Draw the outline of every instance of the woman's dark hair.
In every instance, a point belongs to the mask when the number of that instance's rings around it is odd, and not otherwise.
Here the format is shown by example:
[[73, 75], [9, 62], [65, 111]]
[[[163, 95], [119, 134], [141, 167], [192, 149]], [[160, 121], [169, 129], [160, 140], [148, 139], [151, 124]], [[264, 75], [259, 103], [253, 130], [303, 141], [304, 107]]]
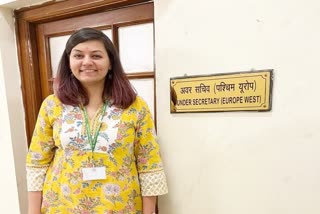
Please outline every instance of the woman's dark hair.
[[136, 93], [126, 76], [120, 61], [119, 55], [110, 39], [101, 31], [91, 28], [83, 28], [73, 33], [68, 40], [60, 61], [57, 74], [57, 77], [55, 81], [56, 87], [56, 94], [62, 103], [70, 105], [77, 105], [81, 104], [86, 105], [89, 103], [89, 98], [87, 92], [78, 80], [74, 76], [71, 71], [69, 58], [72, 49], [80, 43], [92, 40], [97, 40], [103, 43], [111, 63], [111, 70], [108, 71], [105, 82], [103, 94], [102, 96], [103, 100], [108, 99], [112, 104], [122, 108], [127, 108], [133, 103], [136, 97]]

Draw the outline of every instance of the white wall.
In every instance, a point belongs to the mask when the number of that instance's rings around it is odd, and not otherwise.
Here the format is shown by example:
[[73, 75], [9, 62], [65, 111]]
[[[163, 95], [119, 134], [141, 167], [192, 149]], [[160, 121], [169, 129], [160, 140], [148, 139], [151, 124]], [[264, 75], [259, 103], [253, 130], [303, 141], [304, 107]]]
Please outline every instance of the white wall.
[[20, 74], [18, 66], [16, 43], [14, 31], [13, 15], [11, 9], [0, 8], [0, 27], [1, 31], [0, 38], [0, 121], [0, 128], [1, 132], [0, 137], [1, 146], [0, 153], [0, 173], [1, 171], [0, 182], [1, 188], [0, 201], [1, 213], [8, 213], [13, 214], [26, 212], [26, 206], [27, 202], [26, 193], [25, 164], [25, 157], [27, 146], [25, 133], [26, 133], [24, 125], [25, 123], [22, 99]]
[[[320, 77], [319, 67], [320, 33], [320, 2], [315, 0], [293, 0], [289, 1], [265, 0], [226, 0], [222, 1], [210, 0], [195, 1], [189, 0], [155, 0], [155, 29], [157, 84], [158, 133], [169, 182], [169, 195], [160, 198], [160, 208], [163, 214], [303, 214], [320, 214], [320, 134], [319, 91], [318, 81]], [[170, 114], [169, 77], [234, 72], [274, 68], [273, 108], [271, 112], [258, 113], [254, 112]]]
[[[0, 201], [1, 211], [6, 213], [10, 213], [19, 214], [19, 207], [18, 192], [16, 180], [15, 167], [14, 161], [11, 135], [9, 118], [8, 113], [8, 107], [5, 101], [6, 97], [4, 85], [3, 69], [0, 65], [0, 97], [1, 97], [0, 104], [0, 116], [1, 120], [0, 127], [1, 131], [0, 140], [1, 144], [0, 155], [0, 168], [1, 174], [0, 181], [2, 193], [0, 195]], [[0, 64], [2, 63], [1, 51], [0, 53]]]

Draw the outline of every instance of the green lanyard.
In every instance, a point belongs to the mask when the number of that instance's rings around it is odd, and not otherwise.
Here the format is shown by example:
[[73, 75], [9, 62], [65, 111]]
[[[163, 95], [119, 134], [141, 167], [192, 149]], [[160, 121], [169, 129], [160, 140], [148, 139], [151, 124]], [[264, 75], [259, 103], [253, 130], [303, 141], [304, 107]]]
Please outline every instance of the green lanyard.
[[103, 109], [101, 115], [101, 120], [94, 134], [94, 138], [92, 138], [92, 133], [91, 135], [89, 120], [88, 115], [86, 110], [83, 106], [81, 107], [84, 114], [86, 126], [86, 130], [89, 143], [91, 147], [92, 153], [93, 154], [95, 147], [97, 143], [97, 138], [102, 124], [102, 120], [106, 111], [107, 105], [107, 103], [106, 102], [103, 106]]

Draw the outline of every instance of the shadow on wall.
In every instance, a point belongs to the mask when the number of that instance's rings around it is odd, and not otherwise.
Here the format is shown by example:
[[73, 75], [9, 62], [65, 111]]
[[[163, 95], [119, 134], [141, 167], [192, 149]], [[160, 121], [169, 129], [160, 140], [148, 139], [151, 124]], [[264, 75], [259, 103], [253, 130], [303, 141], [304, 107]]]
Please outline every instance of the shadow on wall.
[[170, 108], [171, 112], [176, 112], [177, 96], [177, 95], [174, 88], [172, 87], [174, 86], [170, 86], [170, 97], [171, 99], [170, 104]]

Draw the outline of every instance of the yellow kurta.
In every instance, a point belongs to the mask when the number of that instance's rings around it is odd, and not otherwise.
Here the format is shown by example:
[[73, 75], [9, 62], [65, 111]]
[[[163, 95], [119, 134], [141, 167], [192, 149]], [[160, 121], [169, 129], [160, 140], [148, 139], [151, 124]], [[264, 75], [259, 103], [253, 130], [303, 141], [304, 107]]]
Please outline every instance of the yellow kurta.
[[[55, 95], [50, 95], [42, 104], [32, 140], [27, 157], [27, 175], [29, 191], [43, 191], [42, 213], [105, 214], [142, 214], [142, 196], [153, 196], [167, 193], [167, 186], [159, 151], [159, 146], [157, 142], [152, 118], [146, 103], [138, 96], [135, 101], [128, 109], [121, 109], [114, 106], [108, 106], [105, 115], [101, 117], [102, 108], [97, 112], [90, 125], [93, 131], [101, 121], [102, 123], [94, 153], [92, 154], [86, 132], [84, 116], [79, 106], [63, 105]], [[106, 179], [101, 180], [83, 181], [82, 168], [92, 167], [93, 163], [97, 167], [106, 166]]]

